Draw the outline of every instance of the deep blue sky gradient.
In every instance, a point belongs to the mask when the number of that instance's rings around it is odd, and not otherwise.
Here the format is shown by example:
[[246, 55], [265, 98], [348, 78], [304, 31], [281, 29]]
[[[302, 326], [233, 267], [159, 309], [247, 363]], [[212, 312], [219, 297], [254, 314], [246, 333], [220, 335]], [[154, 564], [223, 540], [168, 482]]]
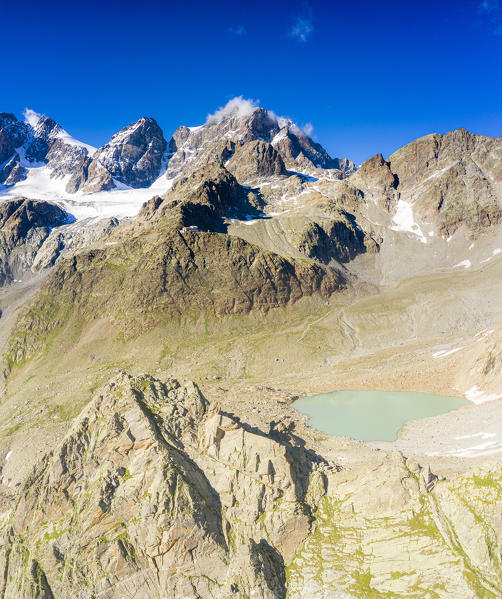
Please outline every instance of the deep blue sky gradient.
[[502, 0], [416, 0], [372, 1], [355, 0], [265, 1], [120, 1], [25, 2], [5, 2], [1, 9], [3, 58], [0, 85], [1, 110], [21, 115], [25, 106], [53, 117], [74, 136], [93, 145], [102, 145], [118, 129], [144, 115], [156, 118], [168, 139], [179, 124], [195, 125], [203, 123], [207, 115], [238, 94], [259, 101], [261, 105], [302, 124], [312, 122], [315, 137], [332, 155], [352, 157], [358, 163], [380, 151], [386, 156], [415, 138], [431, 132], [443, 132], [462, 126], [477, 133], [502, 137]]

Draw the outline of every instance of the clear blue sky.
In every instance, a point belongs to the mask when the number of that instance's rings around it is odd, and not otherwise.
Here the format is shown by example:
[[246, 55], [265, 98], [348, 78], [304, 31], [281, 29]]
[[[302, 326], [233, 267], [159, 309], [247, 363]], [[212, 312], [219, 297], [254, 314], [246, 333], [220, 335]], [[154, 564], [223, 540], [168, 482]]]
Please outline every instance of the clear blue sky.
[[416, 137], [432, 132], [442, 132], [462, 126], [477, 133], [502, 137], [502, 0], [404, 0], [384, 1], [334, 0], [286, 1], [262, 0], [204, 1], [104, 0], [36, 2], [4, 2], [1, 9], [3, 58], [0, 88], [1, 109], [20, 116], [25, 106], [53, 117], [76, 137], [94, 145], [101, 145], [118, 129], [144, 115], [156, 118], [168, 138], [179, 124], [200, 125], [208, 114], [238, 95], [261, 101], [261, 105], [300, 123], [313, 123], [313, 135], [333, 156], [347, 156], [359, 162], [380, 151], [386, 156]]

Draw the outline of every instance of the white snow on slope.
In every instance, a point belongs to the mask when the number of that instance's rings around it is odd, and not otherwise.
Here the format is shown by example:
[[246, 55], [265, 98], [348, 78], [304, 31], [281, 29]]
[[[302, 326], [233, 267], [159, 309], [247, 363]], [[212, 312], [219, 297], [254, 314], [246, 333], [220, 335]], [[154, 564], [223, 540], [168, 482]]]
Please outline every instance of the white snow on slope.
[[65, 144], [72, 145], [85, 148], [88, 152], [89, 156], [93, 156], [97, 149], [97, 148], [90, 145], [77, 140], [71, 136], [68, 132], [62, 129], [57, 133], [56, 137], [62, 140]]
[[[27, 179], [18, 183], [12, 187], [0, 186], [0, 201], [10, 198], [20, 196], [54, 202], [60, 205], [78, 220], [90, 217], [99, 217], [104, 218], [114, 216], [118, 218], [136, 216], [144, 202], [149, 200], [155, 195], [161, 195], [167, 192], [174, 182], [166, 179], [164, 171], [159, 177], [149, 188], [135, 189], [116, 183], [122, 189], [117, 189], [89, 194], [78, 193], [70, 194], [65, 191], [65, 187], [71, 175], [61, 178], [50, 178], [51, 172], [44, 164], [29, 168]], [[21, 163], [25, 165], [29, 164], [22, 159]]]
[[465, 397], [469, 400], [476, 404], [479, 404], [498, 399], [502, 398], [502, 394], [498, 395], [494, 393], [490, 394], [486, 393], [482, 390], [476, 385], [475, 385], [465, 392]]
[[417, 236], [422, 243], [427, 243], [427, 240], [421, 229], [414, 219], [413, 214], [413, 209], [411, 204], [402, 200], [398, 200], [397, 208], [392, 221], [395, 224], [390, 228], [395, 231], [400, 231], [409, 232]]
[[455, 440], [461, 440], [474, 438], [479, 437], [483, 440], [496, 437], [496, 433], [480, 432], [478, 433], [472, 434], [459, 436], [455, 437]]
[[432, 354], [432, 358], [435, 359], [442, 358], [457, 352], [464, 348], [462, 347], [452, 349], [448, 350], [441, 350], [436, 352]]
[[464, 260], [453, 266], [455, 267], [452, 268], [462, 267], [469, 268], [471, 267], [471, 263], [470, 260], [466, 259], [467, 260]]

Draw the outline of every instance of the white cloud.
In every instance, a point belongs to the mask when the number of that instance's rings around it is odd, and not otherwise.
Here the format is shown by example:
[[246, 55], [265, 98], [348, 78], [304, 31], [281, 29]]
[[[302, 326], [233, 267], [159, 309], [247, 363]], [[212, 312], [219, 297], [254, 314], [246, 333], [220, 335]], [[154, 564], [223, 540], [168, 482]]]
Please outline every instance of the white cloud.
[[23, 110], [23, 115], [26, 123], [32, 126], [32, 127], [36, 127], [39, 121], [42, 117], [42, 115], [29, 108], [25, 108], [24, 112]]
[[[213, 124], [219, 123], [228, 118], [232, 117], [237, 118], [249, 116], [259, 107], [259, 102], [251, 99], [245, 99], [241, 96], [230, 99], [225, 106], [220, 108], [212, 114], [207, 115], [206, 123]], [[287, 127], [293, 133], [298, 136], [311, 136], [314, 128], [311, 122], [307, 122], [301, 129], [288, 117], [279, 116], [271, 110], [266, 110], [268, 118], [275, 122], [280, 129]]]
[[478, 11], [489, 23], [492, 29], [492, 32], [496, 35], [502, 35], [502, 0], [481, 0], [478, 5]]
[[307, 18], [303, 18], [299, 17], [295, 21], [290, 31], [290, 36], [300, 41], [306, 42], [313, 31], [314, 27], [311, 19]]
[[498, 13], [496, 12], [502, 11], [502, 3], [498, 0], [482, 0], [479, 4], [479, 10], [486, 13], [491, 14]]
[[228, 28], [228, 31], [232, 34], [236, 36], [243, 36], [247, 34], [247, 31], [245, 27], [241, 25], [236, 25], [238, 26], [233, 26]]
[[241, 96], [230, 99], [225, 106], [220, 108], [214, 113], [207, 116], [206, 123], [217, 123], [222, 121], [229, 116], [242, 117], [252, 114], [258, 106], [258, 102], [250, 99], [245, 99]]
[[306, 135], [310, 137], [312, 135], [314, 127], [313, 126], [311, 122], [307, 122], [302, 128], [302, 130]]

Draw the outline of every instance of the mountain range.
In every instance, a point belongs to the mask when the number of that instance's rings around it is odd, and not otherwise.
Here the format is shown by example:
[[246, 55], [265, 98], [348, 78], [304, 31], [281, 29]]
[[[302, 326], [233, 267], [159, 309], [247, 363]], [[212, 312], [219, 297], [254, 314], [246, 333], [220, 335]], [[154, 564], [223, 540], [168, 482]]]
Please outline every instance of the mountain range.
[[[52, 119], [27, 110], [24, 121], [0, 112], [0, 343], [4, 379], [0, 423], [0, 597], [31, 598], [110, 597], [270, 598], [331, 597], [497, 597], [502, 595], [502, 410], [502, 282], [502, 140], [460, 130], [423, 136], [386, 157], [379, 153], [357, 166], [348, 158], [333, 158], [293, 121], [236, 98], [197, 127], [180, 126], [168, 141], [155, 119], [146, 116], [123, 128], [99, 149], [76, 140]], [[434, 419], [407, 424], [394, 443], [365, 443], [315, 432], [290, 405], [298, 395], [352, 388], [407, 390], [466, 396], [473, 405]]]

